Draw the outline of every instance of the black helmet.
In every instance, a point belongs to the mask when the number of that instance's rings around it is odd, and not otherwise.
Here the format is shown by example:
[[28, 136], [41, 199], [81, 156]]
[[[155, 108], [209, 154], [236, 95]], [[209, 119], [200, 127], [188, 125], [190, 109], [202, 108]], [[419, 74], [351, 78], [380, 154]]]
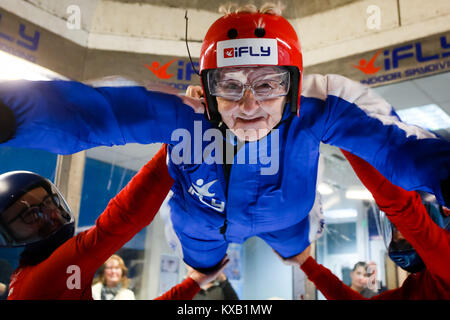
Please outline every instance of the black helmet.
[[64, 227], [70, 225], [74, 226], [74, 218], [72, 213], [64, 198], [54, 184], [47, 179], [37, 174], [26, 171], [13, 171], [0, 175], [0, 247], [11, 247], [28, 245], [39, 242], [48, 238], [53, 235]]

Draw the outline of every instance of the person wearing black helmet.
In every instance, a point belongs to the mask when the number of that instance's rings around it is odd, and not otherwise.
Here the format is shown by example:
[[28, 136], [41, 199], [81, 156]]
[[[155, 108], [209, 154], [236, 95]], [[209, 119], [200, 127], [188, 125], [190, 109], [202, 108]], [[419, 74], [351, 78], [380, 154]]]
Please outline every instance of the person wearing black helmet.
[[67, 234], [73, 234], [74, 230], [74, 218], [70, 209], [62, 196], [56, 187], [48, 180], [35, 173], [24, 171], [14, 171], [0, 175], [0, 182], [2, 185], [2, 191], [0, 194], [0, 245], [5, 246], [9, 246], [32, 245], [34, 243], [41, 243], [45, 240], [49, 240], [50, 236], [55, 237], [56, 231], [67, 230]]
[[[430, 299], [445, 300], [450, 299], [450, 273], [448, 267], [450, 263], [450, 232], [448, 222], [444, 220], [444, 207], [439, 208], [433, 203], [423, 201], [418, 192], [414, 191], [407, 191], [391, 183], [369, 164], [358, 157], [344, 151], [343, 152], [362, 182], [372, 194], [377, 204], [382, 211], [378, 220], [388, 254], [395, 264], [410, 273], [400, 288], [385, 291], [369, 299], [396, 300], [405, 300]], [[347, 286], [328, 269], [316, 262], [310, 255], [310, 246], [305, 251], [293, 258], [284, 261], [287, 263], [299, 265], [308, 277], [324, 295], [327, 299], [338, 300], [347, 300], [366, 299], [364, 296]]]
[[[164, 146], [137, 174], [118, 195], [111, 200], [106, 209], [97, 220], [95, 226], [74, 236], [75, 219], [64, 198], [53, 183], [37, 174], [25, 171], [14, 171], [0, 175], [0, 247], [25, 246], [20, 258], [19, 265], [11, 277], [8, 300], [51, 300], [62, 299], [79, 300], [92, 299], [91, 284], [96, 271], [105, 261], [143, 228], [149, 224], [157, 213], [173, 182], [168, 172], [165, 161], [166, 155]], [[228, 262], [226, 257], [217, 271], [209, 274], [204, 274], [194, 270], [187, 279], [157, 299], [191, 299], [200, 290], [200, 286], [214, 279]]]

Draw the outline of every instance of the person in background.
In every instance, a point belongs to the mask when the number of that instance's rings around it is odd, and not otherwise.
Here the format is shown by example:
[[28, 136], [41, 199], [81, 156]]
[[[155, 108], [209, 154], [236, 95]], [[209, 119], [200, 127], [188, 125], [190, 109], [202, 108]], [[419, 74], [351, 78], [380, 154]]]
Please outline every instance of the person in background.
[[[105, 261], [153, 220], [173, 183], [166, 166], [166, 150], [164, 146], [108, 204], [105, 210], [96, 221], [95, 226], [74, 236], [75, 222], [73, 214], [62, 195], [53, 183], [39, 175], [28, 171], [14, 171], [0, 175], [0, 247], [25, 246], [20, 258], [19, 265], [11, 277], [8, 300], [92, 300], [92, 281], [97, 270]], [[189, 300], [200, 290], [200, 286], [214, 279], [229, 261], [226, 256], [217, 269], [206, 274], [194, 270], [187, 279], [157, 299]]]
[[193, 300], [240, 300], [237, 294], [228, 280], [224, 272], [221, 272], [216, 279], [204, 285], [198, 293], [194, 296]]
[[[368, 163], [358, 157], [347, 152], [343, 152], [361, 181], [372, 194], [376, 202], [386, 219], [380, 219], [388, 232], [382, 232], [387, 248], [389, 257], [400, 267], [410, 273], [400, 288], [384, 291], [370, 299], [396, 300], [450, 300], [450, 274], [448, 266], [450, 265], [450, 236], [449, 225], [442, 219], [448, 209], [443, 207], [435, 210], [427, 204], [427, 210], [418, 192], [405, 190], [391, 183]], [[283, 260], [287, 263], [298, 265], [327, 299], [353, 300], [366, 298], [346, 285], [335, 276], [330, 270], [319, 264], [310, 256], [310, 245], [304, 252], [292, 258]]]
[[363, 297], [370, 298], [376, 294], [375, 292], [371, 290], [367, 287], [369, 278], [368, 277], [368, 267], [367, 263], [363, 261], [358, 261], [354, 266], [350, 274], [351, 281], [350, 288], [361, 294]]
[[8, 291], [8, 287], [6, 283], [0, 282], [0, 300], [5, 300], [5, 296]]
[[135, 295], [133, 291], [129, 289], [128, 269], [120, 255], [114, 254], [107, 260], [99, 270], [98, 280], [99, 281], [92, 286], [92, 295], [94, 300], [135, 300]]

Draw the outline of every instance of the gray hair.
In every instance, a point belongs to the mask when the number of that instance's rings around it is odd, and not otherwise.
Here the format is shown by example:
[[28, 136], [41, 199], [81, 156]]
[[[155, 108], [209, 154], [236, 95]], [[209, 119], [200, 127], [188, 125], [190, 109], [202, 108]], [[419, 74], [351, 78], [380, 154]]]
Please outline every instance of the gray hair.
[[226, 15], [233, 13], [258, 13], [256, 12], [267, 14], [277, 15], [281, 16], [283, 11], [286, 7], [279, 1], [276, 3], [268, 2], [263, 4], [259, 9], [253, 4], [248, 4], [241, 6], [235, 3], [230, 3], [223, 5], [219, 7], [219, 12]]

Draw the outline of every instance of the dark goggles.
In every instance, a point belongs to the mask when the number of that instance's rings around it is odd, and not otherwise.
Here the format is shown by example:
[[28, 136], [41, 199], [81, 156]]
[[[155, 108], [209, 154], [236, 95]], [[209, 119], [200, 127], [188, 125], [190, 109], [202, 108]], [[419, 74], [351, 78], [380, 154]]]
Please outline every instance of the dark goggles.
[[9, 225], [15, 221], [20, 218], [25, 224], [31, 224], [35, 223], [51, 210], [56, 209], [60, 207], [60, 200], [57, 194], [51, 194], [46, 197], [39, 205], [34, 205], [26, 208], [22, 211], [15, 217], [9, 221], [4, 224]]
[[12, 218], [6, 221], [0, 222], [0, 246], [8, 247], [25, 245], [43, 240], [59, 230], [65, 225], [74, 222], [74, 219], [70, 209], [62, 196], [57, 191], [47, 196], [38, 204], [30, 206], [25, 203], [26, 207]]

